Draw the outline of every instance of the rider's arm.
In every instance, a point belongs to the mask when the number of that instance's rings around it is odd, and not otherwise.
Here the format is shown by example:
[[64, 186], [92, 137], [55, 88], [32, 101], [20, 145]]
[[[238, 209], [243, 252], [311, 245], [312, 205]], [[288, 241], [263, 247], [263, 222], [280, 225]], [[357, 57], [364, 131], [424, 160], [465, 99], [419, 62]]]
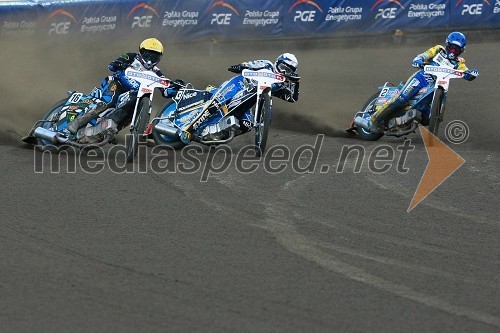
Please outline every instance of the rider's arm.
[[440, 45], [435, 45], [437, 46], [432, 47], [418, 56], [420, 56], [425, 60], [423, 61], [428, 62], [433, 58], [434, 58], [439, 51], [443, 49], [444, 49], [444, 47]]
[[152, 70], [155, 74], [161, 77], [165, 77], [164, 75], [158, 67], [154, 66]]
[[253, 70], [257, 70], [264, 69], [273, 70], [274, 68], [273, 63], [268, 60], [253, 60], [255, 61], [250, 61], [246, 63], [245, 63], [248, 69], [249, 68]]
[[228, 71], [238, 74], [240, 74], [243, 70], [244, 69], [248, 68], [248, 63], [244, 62], [244, 63], [233, 65], [228, 68]]
[[475, 69], [468, 69], [463, 58], [459, 57], [458, 60], [458, 64], [459, 64], [457, 69], [465, 71], [464, 74], [463, 78], [468, 81], [471, 81], [475, 79], [479, 76], [479, 71]]
[[227, 70], [238, 74], [240, 73], [245, 69], [259, 70], [260, 69], [267, 69], [272, 70], [273, 66], [271, 62], [267, 60], [256, 60], [252, 61], [244, 62], [243, 63], [231, 66]]
[[279, 98], [292, 103], [297, 102], [299, 97], [299, 81], [293, 82], [286, 81], [288, 82], [284, 84], [279, 84], [273, 85], [272, 90], [272, 95]]
[[457, 68], [458, 70], [462, 70], [467, 71], [468, 69], [468, 68], [465, 63], [465, 59], [461, 57], [458, 57], [458, 66]]
[[108, 67], [110, 71], [116, 72], [121, 70], [125, 70], [126, 68], [132, 64], [136, 55], [135, 53], [126, 53], [111, 62]]
[[413, 67], [422, 68], [423, 68], [424, 65], [429, 63], [432, 58], [443, 48], [441, 45], [437, 45], [433, 47], [422, 53], [417, 55], [413, 60], [413, 64], [412, 62]]

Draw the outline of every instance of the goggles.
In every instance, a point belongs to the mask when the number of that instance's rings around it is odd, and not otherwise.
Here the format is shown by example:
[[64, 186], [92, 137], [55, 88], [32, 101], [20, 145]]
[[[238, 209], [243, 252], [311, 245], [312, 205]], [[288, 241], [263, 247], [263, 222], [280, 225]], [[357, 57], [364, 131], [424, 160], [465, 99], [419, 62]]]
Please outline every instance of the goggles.
[[291, 67], [287, 64], [283, 62], [279, 62], [281, 63], [278, 63], [277, 68], [279, 72], [283, 73], [288, 75], [294, 73], [295, 69]]
[[462, 53], [463, 52], [463, 48], [459, 46], [452, 44], [448, 44], [447, 47], [447, 51], [450, 53], [454, 53], [452, 54], [458, 55]]
[[141, 55], [144, 61], [153, 64], [157, 64], [160, 60], [162, 56], [163, 55], [157, 52], [146, 50]]

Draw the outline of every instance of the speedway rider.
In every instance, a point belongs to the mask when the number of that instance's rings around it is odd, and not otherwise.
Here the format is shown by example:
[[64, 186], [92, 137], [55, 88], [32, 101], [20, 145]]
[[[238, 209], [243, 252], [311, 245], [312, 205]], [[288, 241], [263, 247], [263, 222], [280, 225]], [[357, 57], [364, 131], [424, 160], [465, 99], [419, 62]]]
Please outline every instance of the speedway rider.
[[[127, 53], [122, 55], [110, 63], [108, 67], [113, 74], [103, 79], [100, 87], [96, 87], [90, 94], [93, 98], [92, 103], [86, 107], [85, 113], [67, 125], [67, 130], [75, 135], [79, 129], [87, 125], [91, 120], [96, 118], [106, 109], [111, 108], [110, 113], [103, 116], [107, 119], [113, 120], [117, 127], [117, 132], [130, 123], [136, 101], [138, 89], [138, 83], [125, 77], [125, 70], [131, 66], [153, 71], [159, 76], [163, 75], [157, 65], [161, 59], [164, 51], [164, 48], [161, 42], [155, 38], [147, 38], [139, 45], [139, 53]], [[175, 81], [170, 83], [172, 88], [163, 90], [163, 96], [168, 97], [175, 94], [175, 90], [179, 87]]]
[[[217, 95], [212, 106], [208, 108], [211, 115], [222, 109], [226, 113], [234, 115], [240, 122], [240, 131], [243, 133], [249, 131], [253, 126], [253, 119], [250, 107], [255, 103], [256, 91], [243, 76], [239, 75], [225, 82], [219, 87], [211, 91], [211, 92]], [[300, 76], [296, 72], [298, 64], [297, 58], [292, 53], [282, 53], [273, 64], [270, 60], [258, 60], [250, 61], [231, 66], [227, 70], [240, 75], [244, 69], [250, 69], [254, 70], [265, 69], [281, 74], [287, 78], [284, 82], [273, 84], [271, 88], [271, 94], [288, 102], [294, 103], [298, 100]], [[181, 140], [186, 143], [190, 142], [191, 133], [187, 132], [181, 132]]]
[[[422, 88], [434, 85], [434, 79], [431, 75], [424, 72], [423, 67], [431, 62], [434, 57], [439, 53], [444, 57], [449, 60], [454, 69], [463, 70], [465, 71], [463, 78], [469, 81], [473, 80], [480, 74], [476, 69], [470, 70], [466, 67], [464, 59], [460, 55], [464, 50], [466, 46], [466, 38], [461, 32], [451, 32], [446, 39], [446, 47], [439, 45], [434, 46], [423, 53], [416, 56], [413, 60], [412, 66], [420, 69], [411, 76], [399, 93], [384, 104], [380, 108], [377, 112], [373, 114], [370, 120], [370, 131], [374, 133], [380, 133], [385, 130], [381, 124], [384, 120], [388, 119], [395, 110], [403, 106], [407, 105], [408, 101], [419, 92]], [[421, 122], [425, 126], [428, 119]]]

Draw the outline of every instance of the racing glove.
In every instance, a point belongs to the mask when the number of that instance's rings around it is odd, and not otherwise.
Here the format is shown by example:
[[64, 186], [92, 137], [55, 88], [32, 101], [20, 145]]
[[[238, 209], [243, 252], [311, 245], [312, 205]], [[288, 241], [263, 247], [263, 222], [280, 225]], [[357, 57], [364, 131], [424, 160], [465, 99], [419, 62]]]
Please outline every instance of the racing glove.
[[186, 87], [187, 84], [183, 80], [179, 79], [176, 79], [172, 81], [171, 80], [170, 84], [172, 88], [176, 89], [180, 89]]
[[292, 74], [286, 75], [286, 78], [292, 82], [299, 82], [300, 80], [300, 76], [298, 74], [294, 73]]
[[110, 63], [109, 68], [112, 71], [125, 70], [128, 66], [128, 64], [123, 61], [119, 59], [116, 59]]
[[170, 82], [170, 86], [166, 89], [163, 90], [163, 96], [167, 98], [170, 97], [175, 96], [180, 89], [186, 87], [187, 84], [182, 80], [178, 79], [171, 81]]
[[463, 78], [466, 80], [471, 81], [478, 77], [479, 75], [479, 74], [478, 70], [474, 69], [469, 69], [464, 72], [464, 74]]
[[245, 69], [248, 67], [242, 64], [236, 64], [238, 65], [233, 65], [228, 68], [228, 71], [239, 74]]
[[170, 88], [166, 88], [161, 90], [162, 92], [163, 97], [168, 98], [174, 96], [176, 93], [177, 92]]
[[415, 58], [413, 61], [412, 66], [416, 68], [423, 68], [425, 64], [424, 65], [424, 61], [420, 58]]

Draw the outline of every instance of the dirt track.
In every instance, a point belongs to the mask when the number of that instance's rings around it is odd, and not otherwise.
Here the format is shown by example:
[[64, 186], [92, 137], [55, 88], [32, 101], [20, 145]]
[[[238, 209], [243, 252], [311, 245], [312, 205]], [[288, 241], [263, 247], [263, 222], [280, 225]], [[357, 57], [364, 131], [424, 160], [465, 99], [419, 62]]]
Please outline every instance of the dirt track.
[[[267, 42], [254, 46], [235, 44], [205, 43], [197, 44], [166, 44], [166, 54], [160, 66], [168, 77], [180, 78], [193, 83], [199, 88], [211, 84], [219, 84], [232, 75], [225, 70], [229, 65], [252, 59], [273, 59], [284, 50], [293, 52], [298, 56], [302, 78], [301, 102], [294, 105], [276, 103], [277, 115], [283, 119], [275, 125], [281, 128], [312, 132], [329, 132], [339, 135], [346, 126], [354, 111], [361, 107], [366, 99], [374, 93], [376, 87], [387, 81], [395, 83], [406, 79], [412, 72], [410, 64], [415, 54], [423, 51], [430, 45], [442, 43], [440, 36], [413, 46], [388, 44], [380, 47], [373, 45], [355, 47], [356, 43], [321, 41], [307, 43], [287, 41], [274, 44]], [[68, 46], [54, 41], [24, 42], [0, 49], [1, 59], [9, 59], [8, 69], [4, 72], [1, 87], [3, 99], [0, 112], [4, 120], [0, 128], [1, 138], [12, 137], [12, 131], [22, 136], [42, 113], [56, 101], [62, 98], [68, 90], [90, 91], [108, 73], [106, 64], [123, 52], [134, 51], [139, 41], [123, 42], [89, 53], [85, 44]], [[471, 99], [486, 90], [498, 91], [500, 75], [493, 64], [497, 46], [488, 41], [478, 45], [471, 42], [464, 55], [470, 65], [481, 69], [481, 80], [473, 83], [453, 81], [449, 96], [449, 110], [447, 120], [458, 119], [466, 120], [473, 127], [472, 135], [479, 135], [478, 139], [498, 142], [498, 136], [490, 134], [495, 132], [495, 122], [485, 120], [498, 102], [495, 94], [485, 94], [483, 99]], [[485, 86], [484, 82], [491, 82], [491, 86]]]
[[[480, 69], [480, 78], [473, 82], [452, 81], [445, 122], [457, 119], [467, 122], [471, 135], [464, 144], [452, 146], [467, 162], [409, 214], [406, 210], [428, 161], [420, 136], [411, 136], [415, 148], [405, 162], [410, 172], [399, 174], [394, 166], [384, 174], [370, 172], [365, 159], [360, 173], [353, 172], [355, 160], [347, 158], [345, 173], [335, 173], [343, 145], [362, 144], [368, 154], [380, 143], [396, 148], [404, 139], [384, 139], [374, 145], [343, 135], [354, 112], [385, 81], [399, 82], [411, 74], [412, 56], [443, 40], [439, 38], [415, 45], [341, 47], [335, 43], [264, 43], [259, 45], [187, 44], [169, 45], [161, 67], [168, 76], [193, 82], [197, 86], [220, 83], [231, 76], [226, 67], [244, 60], [275, 57], [282, 51], [292, 51], [299, 57], [302, 79], [300, 102], [294, 105], [275, 100], [270, 145], [285, 144], [293, 153], [303, 144], [314, 145], [317, 133], [326, 133], [315, 170], [311, 173], [296, 173], [290, 165], [278, 175], [265, 172], [261, 162], [256, 173], [242, 174], [231, 164], [224, 173], [213, 173], [202, 183], [203, 170], [190, 173], [114, 173], [107, 169], [96, 174], [83, 172], [55, 174], [35, 174], [35, 166], [49, 166], [48, 161], [36, 162], [32, 150], [23, 148], [16, 141], [48, 107], [63, 96], [68, 89], [89, 90], [107, 74], [106, 64], [122, 52], [133, 50], [138, 41], [130, 41], [130, 49], [107, 48], [83, 57], [83, 45], [73, 45], [65, 52], [60, 44], [21, 43], [0, 50], [9, 67], [3, 72], [0, 135], [0, 197], [2, 216], [0, 224], [0, 326], [9, 331], [133, 331], [345, 331], [386, 332], [391, 331], [496, 332], [500, 329], [499, 156], [500, 139], [497, 121], [500, 74], [498, 64], [499, 43], [471, 41], [465, 54], [469, 66]], [[231, 146], [234, 156], [252, 137], [239, 137]], [[199, 158], [219, 161], [221, 156], [204, 149]], [[326, 164], [329, 172], [319, 172]]]

